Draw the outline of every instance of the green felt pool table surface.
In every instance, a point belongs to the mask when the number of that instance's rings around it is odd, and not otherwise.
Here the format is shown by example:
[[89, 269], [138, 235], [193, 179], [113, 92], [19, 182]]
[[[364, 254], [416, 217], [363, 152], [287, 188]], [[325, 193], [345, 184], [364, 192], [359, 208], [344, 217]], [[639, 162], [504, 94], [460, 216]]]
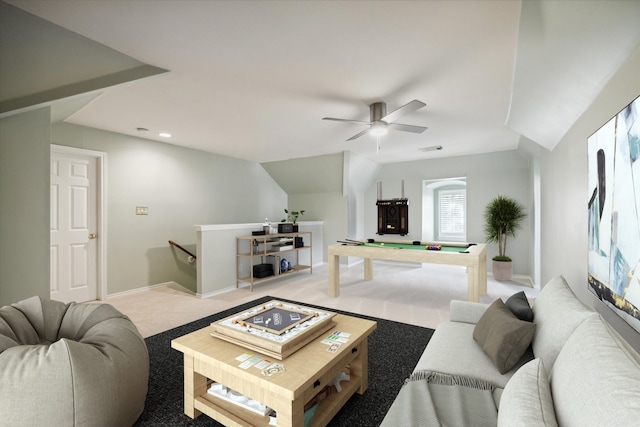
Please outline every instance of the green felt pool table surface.
[[[413, 250], [426, 250], [426, 244], [415, 245], [410, 242], [406, 243], [388, 242], [374, 242], [372, 243], [367, 243], [364, 245], [372, 247], [380, 247], [393, 248]], [[465, 252], [471, 244], [449, 245], [441, 244], [434, 242], [429, 245], [437, 245], [441, 247], [439, 251], [444, 252]]]

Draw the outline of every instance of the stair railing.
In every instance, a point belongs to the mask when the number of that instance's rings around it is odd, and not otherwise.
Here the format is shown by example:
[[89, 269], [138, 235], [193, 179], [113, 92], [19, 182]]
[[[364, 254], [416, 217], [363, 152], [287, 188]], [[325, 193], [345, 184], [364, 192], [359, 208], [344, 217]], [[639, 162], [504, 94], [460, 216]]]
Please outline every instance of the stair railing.
[[167, 242], [171, 245], [176, 247], [182, 251], [189, 255], [188, 260], [189, 263], [191, 264], [196, 261], [197, 258], [196, 255], [191, 252], [179, 244], [173, 241], [174, 240], [170, 240]]

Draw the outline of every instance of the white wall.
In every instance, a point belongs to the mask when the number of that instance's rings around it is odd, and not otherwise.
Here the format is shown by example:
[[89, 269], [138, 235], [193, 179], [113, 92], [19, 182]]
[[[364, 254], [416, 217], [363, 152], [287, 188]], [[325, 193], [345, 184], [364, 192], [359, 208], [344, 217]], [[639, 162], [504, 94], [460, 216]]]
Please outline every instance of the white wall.
[[49, 139], [50, 127], [50, 109], [48, 107], [0, 119], [0, 306], [7, 305], [32, 296], [50, 297], [49, 267], [50, 227], [50, 187], [49, 183], [50, 171]]
[[587, 138], [640, 94], [640, 46], [612, 79], [595, 101], [585, 112], [551, 152], [543, 152], [542, 171], [542, 282], [545, 283], [555, 275], [563, 274], [578, 297], [588, 305], [597, 309], [634, 347], [640, 351], [640, 335], [589, 292], [587, 285], [588, 264], [587, 227], [587, 205], [590, 195], [587, 185]]
[[[467, 241], [472, 242], [485, 242], [483, 214], [486, 205], [497, 195], [505, 195], [513, 198], [523, 204], [528, 215], [523, 228], [518, 233], [515, 239], [509, 238], [507, 245], [507, 254], [513, 258], [514, 274], [531, 276], [532, 229], [530, 225], [532, 218], [532, 201], [530, 181], [530, 163], [527, 156], [516, 150], [471, 156], [463, 156], [387, 164], [383, 164], [376, 179], [381, 180], [383, 188], [383, 199], [401, 197], [401, 180], [404, 179], [405, 195], [409, 200], [409, 234], [402, 238], [408, 240], [422, 240], [422, 184], [425, 179], [443, 179], [455, 177], [466, 177], [467, 187]], [[377, 199], [377, 189], [374, 181], [367, 191], [366, 198], [365, 230], [367, 238], [375, 238], [377, 212], [375, 203]], [[488, 248], [488, 270], [491, 271], [491, 258], [498, 254], [497, 245], [492, 243]], [[396, 235], [384, 235], [388, 237]]]
[[[94, 129], [59, 123], [53, 127], [52, 143], [107, 152], [108, 246], [107, 287], [109, 295], [159, 283], [174, 281], [195, 292], [197, 284], [196, 264], [188, 264], [183, 253], [171, 248], [167, 240], [173, 240], [195, 253], [196, 243], [195, 224], [261, 222], [267, 217], [276, 218], [287, 203], [287, 196], [274, 180], [256, 163]], [[148, 206], [148, 216], [135, 216], [135, 206]]]

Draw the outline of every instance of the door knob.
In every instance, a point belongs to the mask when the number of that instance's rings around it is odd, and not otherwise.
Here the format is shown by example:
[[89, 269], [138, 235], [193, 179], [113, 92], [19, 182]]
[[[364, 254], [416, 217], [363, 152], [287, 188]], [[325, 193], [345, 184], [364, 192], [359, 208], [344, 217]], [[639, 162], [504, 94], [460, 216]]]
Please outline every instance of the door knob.
[[90, 234], [89, 235], [89, 239], [96, 239], [97, 235], [92, 233]]

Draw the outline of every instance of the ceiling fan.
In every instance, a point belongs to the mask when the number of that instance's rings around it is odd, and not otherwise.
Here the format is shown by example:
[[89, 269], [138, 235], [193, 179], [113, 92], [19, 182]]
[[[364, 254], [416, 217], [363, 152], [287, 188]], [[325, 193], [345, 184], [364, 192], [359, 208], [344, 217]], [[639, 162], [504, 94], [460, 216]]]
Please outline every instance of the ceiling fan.
[[419, 100], [414, 100], [387, 114], [386, 111], [386, 103], [382, 102], [377, 102], [370, 105], [370, 122], [357, 120], [343, 119], [338, 118], [324, 117], [323, 120], [328, 120], [370, 125], [367, 129], [351, 137], [347, 141], [353, 140], [369, 132], [372, 136], [380, 136], [386, 134], [389, 129], [415, 133], [422, 133], [427, 127], [395, 123], [393, 122], [402, 116], [413, 112], [427, 105]]

